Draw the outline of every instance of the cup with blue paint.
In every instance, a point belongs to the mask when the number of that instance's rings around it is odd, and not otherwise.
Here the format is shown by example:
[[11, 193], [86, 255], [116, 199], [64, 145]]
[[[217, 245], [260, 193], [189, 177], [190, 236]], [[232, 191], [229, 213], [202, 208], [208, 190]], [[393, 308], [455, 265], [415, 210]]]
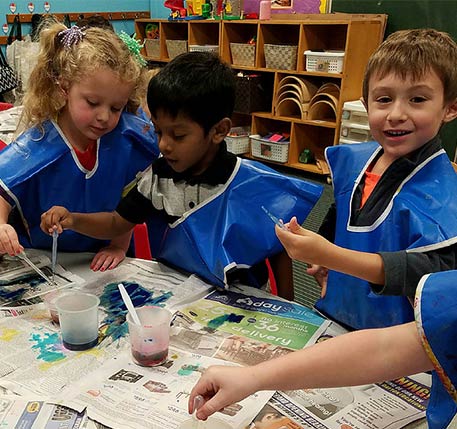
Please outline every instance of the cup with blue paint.
[[54, 301], [58, 312], [59, 319], [63, 344], [67, 349], [77, 351], [90, 349], [98, 343], [98, 308], [100, 301], [96, 295], [77, 291], [73, 291], [60, 296]]
[[170, 324], [172, 317], [171, 312], [164, 308], [156, 306], [144, 306], [135, 309], [141, 324], [135, 322], [130, 312], [127, 315], [127, 319], [131, 344], [131, 351], [133, 360], [137, 365], [150, 367], [159, 365], [165, 361], [168, 355], [170, 332]]

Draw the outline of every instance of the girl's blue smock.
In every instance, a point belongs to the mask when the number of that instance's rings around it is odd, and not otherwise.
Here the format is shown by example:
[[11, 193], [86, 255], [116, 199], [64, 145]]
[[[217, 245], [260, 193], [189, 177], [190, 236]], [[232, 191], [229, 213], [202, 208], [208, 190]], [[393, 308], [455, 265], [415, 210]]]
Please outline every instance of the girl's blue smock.
[[[0, 153], [0, 193], [13, 207], [14, 216], [12, 223], [16, 230], [21, 244], [25, 247], [50, 249], [52, 245], [52, 238], [40, 230], [40, 215], [54, 205], [65, 206], [70, 212], [90, 212], [113, 211], [120, 200], [123, 192], [135, 178], [136, 174], [146, 168], [159, 154], [157, 139], [152, 123], [145, 117], [124, 112], [114, 130], [100, 138], [97, 143], [95, 167], [89, 172], [79, 162], [73, 149], [55, 122], [50, 121], [44, 122], [42, 130], [36, 127], [26, 131]], [[66, 229], [59, 237], [59, 251], [97, 251], [108, 242], [94, 239]]]

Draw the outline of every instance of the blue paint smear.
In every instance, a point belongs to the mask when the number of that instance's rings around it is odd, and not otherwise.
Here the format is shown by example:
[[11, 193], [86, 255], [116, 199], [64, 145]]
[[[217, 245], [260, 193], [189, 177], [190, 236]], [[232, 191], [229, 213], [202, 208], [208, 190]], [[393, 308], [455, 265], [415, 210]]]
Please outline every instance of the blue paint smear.
[[61, 342], [57, 333], [44, 333], [44, 336], [34, 333], [36, 334], [31, 334], [29, 341], [33, 341], [37, 343], [31, 347], [34, 349], [38, 349], [40, 353], [36, 358], [47, 362], [56, 362], [65, 359], [66, 355], [60, 350], [62, 346]]
[[[119, 291], [118, 287], [118, 283], [111, 283], [105, 286], [103, 294], [100, 297], [100, 304], [105, 310], [107, 315], [102, 322], [103, 337], [109, 337], [113, 340], [117, 340], [127, 335], [128, 331], [128, 326], [126, 322], [126, 318], [127, 310]], [[137, 283], [122, 281], [122, 282], [132, 301], [134, 307], [141, 307], [147, 305], [151, 305], [158, 306], [169, 299], [173, 294], [170, 292], [162, 293], [161, 295], [154, 297], [152, 292], [146, 289]]]
[[226, 314], [218, 317], [209, 321], [207, 324], [208, 327], [212, 329], [217, 329], [225, 323], [227, 322], [230, 323], [239, 323], [244, 319], [244, 315], [237, 315], [233, 313], [229, 313], [231, 314]]
[[16, 301], [20, 300], [27, 291], [34, 288], [39, 285], [45, 282], [39, 275], [35, 274], [28, 274], [15, 278], [11, 280], [0, 280], [0, 299], [8, 301]]

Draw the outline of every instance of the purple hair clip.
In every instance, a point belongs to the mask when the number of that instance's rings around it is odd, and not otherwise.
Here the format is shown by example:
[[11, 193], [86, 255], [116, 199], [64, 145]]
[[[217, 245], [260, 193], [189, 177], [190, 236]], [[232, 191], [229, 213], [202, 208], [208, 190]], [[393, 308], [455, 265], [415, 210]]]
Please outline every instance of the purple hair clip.
[[82, 40], [85, 34], [82, 30], [86, 29], [84, 26], [81, 30], [77, 25], [74, 25], [69, 28], [65, 30], [59, 31], [58, 35], [62, 44], [68, 49], [72, 47], [73, 45], [78, 44]]

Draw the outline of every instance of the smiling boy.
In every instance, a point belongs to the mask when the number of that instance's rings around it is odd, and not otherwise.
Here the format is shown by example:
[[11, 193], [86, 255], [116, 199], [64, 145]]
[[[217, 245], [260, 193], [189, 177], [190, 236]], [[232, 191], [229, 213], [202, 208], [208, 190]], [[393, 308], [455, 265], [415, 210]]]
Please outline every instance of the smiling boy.
[[407, 297], [413, 297], [419, 279], [426, 273], [455, 268], [455, 249], [457, 241], [457, 201], [452, 191], [457, 188], [457, 177], [438, 136], [441, 125], [457, 117], [457, 45], [448, 34], [429, 29], [398, 31], [388, 37], [369, 60], [364, 80], [363, 91], [371, 132], [376, 142], [330, 147], [326, 152], [333, 179], [335, 202], [320, 230], [321, 236], [303, 229], [292, 218], [288, 231], [275, 231], [291, 257], [314, 265], [308, 271], [312, 274], [321, 274], [324, 297], [317, 302], [316, 308], [339, 322], [355, 329], [388, 326], [413, 320], [413, 309]]

